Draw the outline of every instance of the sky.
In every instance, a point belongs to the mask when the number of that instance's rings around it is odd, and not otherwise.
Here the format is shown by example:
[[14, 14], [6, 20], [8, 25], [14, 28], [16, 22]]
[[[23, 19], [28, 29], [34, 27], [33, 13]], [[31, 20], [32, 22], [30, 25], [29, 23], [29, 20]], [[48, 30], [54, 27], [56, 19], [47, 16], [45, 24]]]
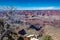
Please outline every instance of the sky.
[[25, 10], [36, 10], [43, 9], [41, 10], [48, 9], [60, 9], [60, 0], [0, 0], [0, 7], [9, 7], [7, 6], [11, 7], [15, 7], [16, 9]]

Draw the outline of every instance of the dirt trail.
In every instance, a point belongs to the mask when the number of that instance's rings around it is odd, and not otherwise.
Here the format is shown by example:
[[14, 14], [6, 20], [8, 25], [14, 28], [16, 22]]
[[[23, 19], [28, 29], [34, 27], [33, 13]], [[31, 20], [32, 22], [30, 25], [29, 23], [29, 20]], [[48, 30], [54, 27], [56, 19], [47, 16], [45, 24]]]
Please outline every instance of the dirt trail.
[[60, 28], [58, 28], [48, 25], [46, 25], [45, 28], [45, 33], [49, 35], [51, 35], [54, 40], [60, 40]]

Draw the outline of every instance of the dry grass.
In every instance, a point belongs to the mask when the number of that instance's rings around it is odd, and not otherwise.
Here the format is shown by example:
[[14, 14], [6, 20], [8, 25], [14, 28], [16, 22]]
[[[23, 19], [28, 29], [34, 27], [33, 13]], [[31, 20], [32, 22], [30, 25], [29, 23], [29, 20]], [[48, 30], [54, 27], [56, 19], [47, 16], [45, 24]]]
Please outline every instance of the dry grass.
[[46, 25], [45, 28], [45, 34], [51, 35], [54, 40], [60, 40], [60, 28], [58, 28], [48, 25]]

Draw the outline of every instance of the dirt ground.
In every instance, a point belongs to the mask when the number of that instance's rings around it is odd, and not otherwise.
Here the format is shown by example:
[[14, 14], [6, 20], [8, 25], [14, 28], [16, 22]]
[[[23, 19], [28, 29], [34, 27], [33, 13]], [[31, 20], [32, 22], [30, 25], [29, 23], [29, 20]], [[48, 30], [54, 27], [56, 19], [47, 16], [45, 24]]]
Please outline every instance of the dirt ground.
[[60, 40], [60, 28], [54, 27], [55, 26], [46, 25], [45, 28], [45, 32], [46, 36], [47, 34], [53, 36], [51, 37], [55, 40]]

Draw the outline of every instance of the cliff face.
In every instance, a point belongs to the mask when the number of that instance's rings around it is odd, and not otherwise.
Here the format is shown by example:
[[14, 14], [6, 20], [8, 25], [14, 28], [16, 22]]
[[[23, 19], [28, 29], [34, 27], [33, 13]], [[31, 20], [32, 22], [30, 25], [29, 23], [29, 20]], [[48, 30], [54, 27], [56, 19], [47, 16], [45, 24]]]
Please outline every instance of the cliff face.
[[29, 15], [29, 14], [32, 15], [32, 14], [37, 15], [60, 15], [60, 10], [19, 10], [21, 11], [16, 11], [17, 14], [24, 15], [24, 14]]

